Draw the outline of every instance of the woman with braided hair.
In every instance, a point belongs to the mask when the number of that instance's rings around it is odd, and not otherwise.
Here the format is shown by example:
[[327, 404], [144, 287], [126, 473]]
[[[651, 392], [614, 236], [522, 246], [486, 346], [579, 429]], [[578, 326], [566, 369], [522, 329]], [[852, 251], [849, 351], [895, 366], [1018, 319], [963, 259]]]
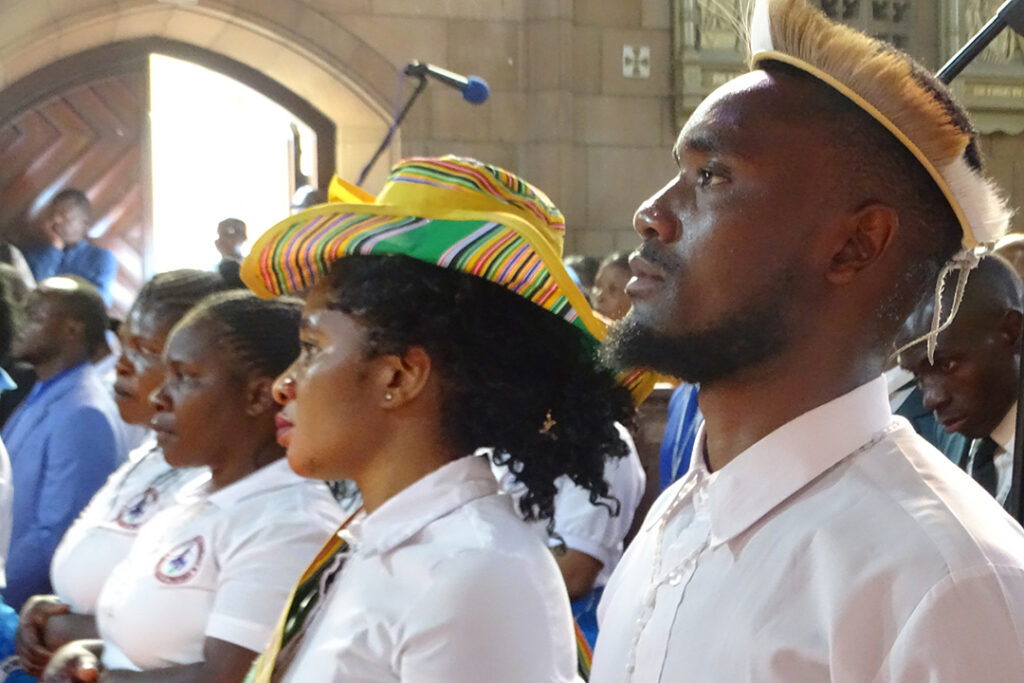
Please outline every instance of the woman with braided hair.
[[[51, 561], [51, 579], [56, 595], [34, 595], [23, 608], [16, 641], [22, 668], [38, 677], [56, 648], [74, 638], [94, 636], [93, 618], [97, 596], [112, 569], [126, 556], [142, 524], [173, 502], [178, 489], [201, 471], [190, 468], [176, 469], [169, 465], [151, 433], [144, 443], [130, 454], [128, 461], [115, 471], [64, 536]], [[148, 429], [155, 410], [148, 397], [162, 380], [161, 354], [170, 329], [204, 297], [229, 287], [219, 275], [199, 270], [183, 269], [157, 274], [142, 287], [120, 330], [122, 352], [116, 363], [115, 399], [123, 421]]]
[[292, 473], [275, 438], [277, 406], [271, 393], [274, 380], [298, 355], [299, 303], [289, 300], [264, 301], [242, 290], [207, 297], [172, 328], [162, 352], [162, 377], [151, 398], [155, 414], [150, 420], [167, 463], [175, 468], [205, 468], [209, 475], [189, 482], [178, 493], [175, 503], [142, 525], [126, 558], [115, 567], [99, 593], [94, 624], [99, 641], [74, 641], [56, 652], [48, 664], [43, 681], [176, 682], [241, 682], [255, 655], [265, 647], [276, 618], [297, 576], [342, 516], [325, 483], [303, 479]]
[[[627, 453], [613, 423], [631, 421], [630, 391], [595, 360], [595, 335], [603, 331], [559, 261], [561, 215], [539, 191], [508, 172], [469, 159], [411, 159], [395, 167], [377, 204], [326, 204], [300, 214], [263, 236], [242, 271], [243, 280], [260, 294], [271, 294], [293, 263], [269, 261], [268, 256], [305, 253], [327, 262], [324, 271], [303, 270], [314, 284], [305, 301], [299, 359], [277, 380], [279, 442], [286, 445], [291, 468], [307, 478], [355, 480], [362, 492], [365, 514], [340, 530], [304, 575], [270, 645], [253, 672], [254, 681], [509, 683], [567, 683], [577, 676], [571, 614], [565, 585], [544, 540], [518, 517], [510, 496], [500, 494], [484, 448], [526, 488], [517, 502], [524, 517], [552, 524], [557, 479], [566, 476], [589, 493], [590, 503], [618, 510], [603, 477], [605, 459]], [[303, 250], [292, 249], [289, 236], [302, 236]]]

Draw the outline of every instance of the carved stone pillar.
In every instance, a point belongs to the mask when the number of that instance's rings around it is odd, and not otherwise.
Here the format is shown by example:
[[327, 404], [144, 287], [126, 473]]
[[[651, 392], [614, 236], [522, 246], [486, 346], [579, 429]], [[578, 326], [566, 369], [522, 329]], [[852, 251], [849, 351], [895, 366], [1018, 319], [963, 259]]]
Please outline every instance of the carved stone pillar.
[[[963, 102], [971, 112], [976, 126], [984, 133], [1004, 133], [1015, 135], [1024, 131], [1024, 38], [1007, 28], [993, 42], [955, 81], [955, 88]], [[951, 55], [982, 27], [990, 19], [1001, 4], [1003, 0], [945, 0], [947, 23], [945, 54]]]

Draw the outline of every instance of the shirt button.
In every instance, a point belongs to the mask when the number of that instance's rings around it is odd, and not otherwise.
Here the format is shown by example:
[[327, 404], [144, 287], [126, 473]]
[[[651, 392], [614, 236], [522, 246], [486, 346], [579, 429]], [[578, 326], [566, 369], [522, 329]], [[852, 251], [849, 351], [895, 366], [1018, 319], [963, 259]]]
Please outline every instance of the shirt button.
[[670, 574], [669, 579], [669, 585], [674, 587], [679, 585], [682, 580], [682, 574], [677, 571]]

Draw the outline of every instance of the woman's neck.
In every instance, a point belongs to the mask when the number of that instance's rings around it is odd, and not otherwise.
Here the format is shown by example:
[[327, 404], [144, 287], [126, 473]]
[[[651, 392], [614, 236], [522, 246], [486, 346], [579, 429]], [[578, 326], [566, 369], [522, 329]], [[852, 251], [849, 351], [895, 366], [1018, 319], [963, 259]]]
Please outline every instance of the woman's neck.
[[269, 441], [258, 445], [211, 468], [211, 489], [218, 490], [224, 488], [257, 471], [263, 467], [284, 457], [286, 451], [274, 441]]
[[441, 434], [431, 431], [401, 432], [405, 430], [396, 430], [392, 437], [360, 473], [352, 477], [360, 488], [366, 513], [371, 513], [389, 499], [419, 480], [466, 453], [459, 453]]

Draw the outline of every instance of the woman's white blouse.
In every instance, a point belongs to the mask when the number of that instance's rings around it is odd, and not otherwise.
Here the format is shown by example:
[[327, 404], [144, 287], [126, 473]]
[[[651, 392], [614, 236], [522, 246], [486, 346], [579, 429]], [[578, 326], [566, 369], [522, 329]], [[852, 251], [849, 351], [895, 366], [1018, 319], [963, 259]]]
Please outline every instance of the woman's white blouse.
[[[618, 503], [618, 514], [614, 515], [608, 506], [591, 504], [589, 491], [576, 484], [566, 474], [555, 480], [557, 491], [554, 501], [554, 536], [549, 536], [546, 521], [533, 524], [539, 534], [554, 548], [564, 543], [566, 548], [584, 553], [600, 561], [603, 567], [594, 581], [594, 588], [604, 587], [623, 554], [624, 540], [632, 525], [634, 514], [645, 492], [646, 476], [631, 435], [623, 425], [616, 422], [615, 426], [628, 451], [624, 457], [606, 459], [604, 477], [609, 486], [609, 493]], [[507, 466], [491, 465], [502, 490], [517, 500], [525, 491], [523, 485], [517, 482]]]
[[189, 468], [175, 469], [168, 465], [153, 439], [132, 452], [128, 460], [112, 474], [64, 535], [54, 554], [50, 568], [51, 580], [55, 593], [78, 614], [93, 614], [101, 588], [113, 570], [127, 555], [141, 526], [159, 512], [176, 503], [176, 495], [183, 485], [201, 476], [209, 477], [207, 468]]
[[206, 637], [220, 639], [257, 652], [264, 650], [284, 604], [301, 573], [341, 520], [341, 511], [324, 482], [302, 479], [291, 471], [283, 458], [220, 490], [209, 492], [208, 483], [186, 486], [179, 494], [180, 503], [159, 513], [140, 530], [127, 558], [117, 566], [101, 591], [97, 606], [97, 623], [104, 645], [103, 664], [109, 669], [146, 670], [201, 662]]
[[544, 543], [512, 512], [510, 496], [500, 495], [486, 458], [469, 455], [446, 465], [391, 498], [361, 522], [342, 533], [351, 538], [355, 548], [327, 594], [323, 611], [312, 621], [283, 680], [293, 683], [391, 682], [414, 683], [565, 683], [575, 680], [576, 650], [568, 599], [558, 568]]

